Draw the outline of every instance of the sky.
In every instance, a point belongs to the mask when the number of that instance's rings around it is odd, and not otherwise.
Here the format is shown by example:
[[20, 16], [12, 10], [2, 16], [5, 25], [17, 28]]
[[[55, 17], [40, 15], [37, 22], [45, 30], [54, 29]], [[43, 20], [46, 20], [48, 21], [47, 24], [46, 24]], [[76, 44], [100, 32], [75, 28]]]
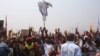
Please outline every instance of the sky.
[[[45, 0], [45, 1], [50, 2], [53, 6], [53, 7], [48, 8], [48, 15], [46, 21], [46, 26], [49, 31], [52, 32], [56, 29], [54, 28], [60, 28], [62, 32], [63, 31], [65, 30], [69, 31], [73, 31], [75, 27], [78, 27], [80, 31], [84, 31], [86, 28], [86, 30], [89, 29], [89, 26], [92, 25], [95, 27], [92, 27], [96, 29], [98, 25], [98, 18], [100, 18], [100, 0]], [[42, 16], [39, 10], [38, 6], [38, 2], [42, 1], [44, 0], [0, 0], [0, 20], [5, 20], [5, 16], [7, 15], [8, 27], [8, 29], [12, 29], [16, 31], [20, 30], [21, 29], [28, 29], [30, 25], [31, 26], [35, 28], [34, 29], [38, 31], [39, 27], [43, 26], [43, 23]]]

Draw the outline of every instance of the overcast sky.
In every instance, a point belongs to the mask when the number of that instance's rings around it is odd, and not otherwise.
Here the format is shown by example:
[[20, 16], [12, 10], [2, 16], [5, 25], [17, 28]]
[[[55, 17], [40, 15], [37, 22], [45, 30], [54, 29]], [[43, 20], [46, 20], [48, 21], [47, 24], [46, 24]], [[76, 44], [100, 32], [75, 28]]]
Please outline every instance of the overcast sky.
[[[61, 28], [61, 31], [68, 30], [69, 30], [69, 31], [78, 26], [80, 30], [88, 29], [90, 27], [88, 26], [92, 24], [94, 27], [95, 29], [98, 25], [98, 15], [100, 19], [100, 0], [45, 0], [49, 2], [54, 6], [51, 8], [52, 7], [48, 8], [48, 14], [46, 22], [46, 27], [50, 30], [48, 31], [52, 31], [56, 28]], [[8, 29], [12, 29], [16, 31], [17, 30], [24, 28], [28, 28], [29, 26], [33, 26], [35, 30], [38, 30], [40, 26], [43, 26], [43, 23], [41, 13], [39, 11], [38, 6], [38, 2], [43, 0], [0, 0], [0, 19], [4, 19], [3, 20], [5, 19], [5, 15], [7, 15], [8, 19]]]

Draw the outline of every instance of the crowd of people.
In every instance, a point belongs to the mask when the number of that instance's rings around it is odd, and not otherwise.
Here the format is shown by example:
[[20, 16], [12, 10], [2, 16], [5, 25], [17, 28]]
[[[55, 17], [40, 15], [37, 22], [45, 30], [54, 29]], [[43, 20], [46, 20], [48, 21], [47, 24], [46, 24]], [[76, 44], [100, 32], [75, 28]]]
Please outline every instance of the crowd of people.
[[84, 34], [80, 34], [77, 28], [74, 30], [76, 30], [75, 33], [69, 33], [66, 31], [65, 30], [64, 34], [61, 32], [59, 28], [55, 30], [55, 33], [48, 33], [48, 30], [44, 27], [45, 28], [40, 28], [40, 32], [39, 33], [35, 33], [33, 37], [31, 34], [32, 34], [31, 32], [31, 28], [29, 31], [29, 35], [25, 36], [21, 36], [14, 38], [13, 37], [9, 39], [8, 39], [4, 37], [2, 36], [4, 35], [0, 35], [0, 56], [100, 56], [100, 33], [98, 29], [95, 33], [93, 30], [87, 31], [84, 32]]

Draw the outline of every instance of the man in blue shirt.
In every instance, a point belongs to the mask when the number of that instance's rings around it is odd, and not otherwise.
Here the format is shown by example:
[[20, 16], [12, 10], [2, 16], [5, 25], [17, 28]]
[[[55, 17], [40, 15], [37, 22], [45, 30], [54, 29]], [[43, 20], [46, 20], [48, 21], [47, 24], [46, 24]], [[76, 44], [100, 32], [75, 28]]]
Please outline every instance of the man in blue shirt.
[[9, 47], [8, 46], [4, 40], [6, 39], [2, 37], [0, 37], [0, 56], [8, 56], [9, 51]]
[[75, 37], [74, 38], [74, 34], [73, 33], [69, 33], [67, 37], [67, 42], [61, 45], [61, 56], [82, 56], [81, 50], [80, 47], [73, 42]]

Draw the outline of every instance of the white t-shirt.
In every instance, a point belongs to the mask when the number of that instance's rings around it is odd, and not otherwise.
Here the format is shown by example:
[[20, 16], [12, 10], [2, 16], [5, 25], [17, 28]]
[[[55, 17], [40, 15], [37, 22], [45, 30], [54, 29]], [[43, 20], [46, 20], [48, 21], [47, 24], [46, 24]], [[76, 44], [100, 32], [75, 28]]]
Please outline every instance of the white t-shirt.
[[44, 47], [45, 51], [45, 55], [48, 56], [49, 56], [49, 53], [53, 50], [54, 50], [53, 46], [54, 45], [45, 43]]

